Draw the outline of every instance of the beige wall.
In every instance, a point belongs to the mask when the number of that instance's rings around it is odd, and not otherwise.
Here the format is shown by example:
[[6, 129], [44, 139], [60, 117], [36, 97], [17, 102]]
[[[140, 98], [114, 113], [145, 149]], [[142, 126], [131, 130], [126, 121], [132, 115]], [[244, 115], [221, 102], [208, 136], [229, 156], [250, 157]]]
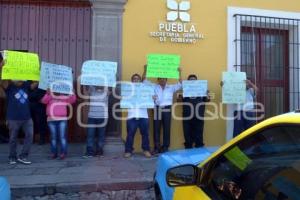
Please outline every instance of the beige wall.
[[[146, 55], [150, 53], [160, 53], [177, 54], [181, 55], [181, 65], [183, 69], [183, 77], [186, 78], [188, 74], [193, 73], [197, 74], [199, 79], [203, 79], [208, 80], [209, 86], [209, 90], [215, 94], [213, 102], [220, 103], [221, 99], [221, 90], [219, 84], [221, 77], [221, 73], [227, 69], [227, 6], [238, 7], [253, 8], [282, 11], [300, 12], [300, 4], [299, 0], [291, 0], [287, 1], [281, 0], [232, 0], [228, 1], [222, 0], [190, 0], [191, 4], [191, 9], [189, 12], [191, 16], [191, 22], [196, 24], [197, 32], [203, 33], [205, 38], [199, 41], [195, 44], [160, 43], [158, 39], [150, 37], [149, 33], [158, 29], [158, 23], [161, 21], [166, 21], [166, 14], [168, 11], [165, 0], [128, 0], [125, 9], [123, 20], [123, 38], [122, 61], [123, 66], [122, 75], [122, 80], [129, 80], [131, 75], [136, 72], [142, 73], [144, 65], [146, 61]], [[205, 145], [219, 145], [225, 143], [226, 129], [226, 124], [224, 120], [218, 119], [205, 121], [204, 139]], [[173, 120], [171, 134], [171, 149], [175, 149], [182, 148], [183, 141], [182, 122]], [[124, 122], [122, 128], [122, 137], [126, 138], [126, 125]], [[137, 150], [140, 149], [140, 136], [136, 137], [136, 144]], [[181, 115], [181, 108], [176, 108], [176, 114]], [[149, 134], [152, 141], [152, 127]], [[218, 107], [225, 109], [225, 106]], [[208, 107], [208, 111], [212, 109]]]

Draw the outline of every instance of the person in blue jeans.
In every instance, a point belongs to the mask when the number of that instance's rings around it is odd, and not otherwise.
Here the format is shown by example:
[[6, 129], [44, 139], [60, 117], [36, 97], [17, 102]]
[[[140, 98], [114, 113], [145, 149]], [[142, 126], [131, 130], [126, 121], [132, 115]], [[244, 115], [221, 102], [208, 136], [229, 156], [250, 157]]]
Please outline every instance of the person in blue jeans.
[[[87, 131], [87, 139], [86, 152], [83, 158], [89, 158], [95, 156], [103, 156], [103, 149], [105, 141], [105, 133], [106, 127], [108, 120], [108, 97], [110, 92], [107, 87], [95, 86], [84, 86], [84, 94], [89, 95], [90, 103], [89, 101], [88, 123], [87, 121], [88, 126]], [[99, 135], [98, 136], [98, 140], [95, 144], [95, 134]]]
[[[142, 147], [145, 157], [151, 157], [149, 142], [149, 125], [148, 112], [146, 108], [130, 108], [132, 109], [128, 109], [127, 123], [127, 134], [125, 146], [125, 152], [124, 157], [127, 158], [131, 157], [134, 149], [133, 146], [134, 141], [134, 137], [138, 128], [139, 128], [140, 132], [142, 136]], [[142, 80], [141, 76], [137, 74], [133, 74], [135, 75], [132, 75], [131, 80], [133, 83], [141, 82]]]
[[71, 107], [71, 104], [74, 104], [76, 101], [76, 95], [72, 94], [68, 95], [60, 94], [51, 92], [48, 88], [47, 92], [41, 100], [41, 103], [46, 104], [47, 121], [51, 136], [51, 154], [52, 152], [51, 158], [56, 159], [58, 155], [57, 146], [57, 136], [58, 138], [61, 146], [60, 153], [60, 159], [65, 159], [67, 152], [67, 122], [69, 117], [68, 116], [68, 111], [67, 107]]

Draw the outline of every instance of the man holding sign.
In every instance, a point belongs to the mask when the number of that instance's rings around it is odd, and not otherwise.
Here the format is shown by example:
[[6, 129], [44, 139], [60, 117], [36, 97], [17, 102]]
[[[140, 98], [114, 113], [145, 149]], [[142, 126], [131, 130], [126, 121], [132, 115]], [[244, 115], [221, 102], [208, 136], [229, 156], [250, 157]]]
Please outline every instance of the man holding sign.
[[[149, 125], [148, 112], [147, 108], [146, 108], [141, 105], [131, 105], [131, 108], [128, 109], [127, 124], [126, 122], [127, 128], [127, 134], [125, 146], [125, 152], [124, 157], [127, 158], [131, 157], [133, 150], [134, 137], [138, 128], [139, 128], [140, 132], [142, 136], [142, 147], [144, 154], [147, 158], [151, 157], [149, 142]], [[132, 85], [129, 86], [134, 87], [133, 83], [134, 84], [140, 83], [142, 80], [140, 75], [138, 74], [133, 74], [131, 78]], [[139, 96], [135, 98], [141, 98], [143, 97]], [[135, 94], [130, 94], [132, 95], [130, 96], [135, 96]], [[135, 93], [136, 91], [131, 92]], [[121, 101], [121, 105], [122, 107], [122, 103]], [[123, 99], [123, 94], [122, 97]], [[137, 106], [139, 107], [134, 107]]]
[[[143, 76], [143, 80], [147, 77], [157, 77], [158, 83], [154, 88], [155, 97], [154, 120], [154, 148], [153, 155], [162, 152], [167, 152], [170, 144], [170, 135], [171, 121], [172, 113], [171, 113], [173, 101], [173, 97], [174, 93], [181, 89], [181, 69], [179, 65], [178, 59], [173, 59], [174, 62], [170, 62], [171, 58], [167, 59], [164, 55], [162, 58], [157, 58], [156, 64], [162, 62], [160, 66], [162, 68], [167, 66], [168, 73], [150, 74], [149, 76], [147, 72], [152, 73], [148, 68], [149, 66], [145, 65]], [[167, 84], [167, 78], [179, 78], [179, 83], [171, 85]], [[161, 148], [160, 144], [160, 134], [161, 124], [163, 127], [163, 144]], [[155, 59], [154, 62], [148, 55], [148, 63], [155, 63]], [[171, 71], [170, 68], [174, 68]], [[169, 63], [169, 66], [166, 65]]]
[[205, 103], [210, 101], [210, 98], [208, 94], [207, 81], [201, 81], [199, 85], [193, 85], [193, 82], [197, 81], [197, 77], [194, 73], [188, 76], [188, 81], [183, 81], [183, 115], [182, 113], [183, 119], [183, 126], [185, 142], [184, 144], [186, 149], [193, 148], [194, 144], [196, 148], [204, 146], [203, 139], [204, 118], [205, 108]]
[[[235, 137], [245, 130], [253, 126], [256, 122], [256, 116], [254, 102], [258, 89], [256, 85], [249, 79], [251, 78], [246, 78], [246, 73], [242, 72], [223, 72], [223, 80], [221, 83], [223, 97], [222, 95], [222, 99], [223, 103], [234, 103], [238, 106], [234, 112], [234, 124], [233, 137]], [[243, 91], [246, 94], [240, 95]]]
[[[27, 159], [29, 154], [33, 138], [33, 122], [31, 116], [28, 95], [29, 97], [29, 91], [35, 89], [37, 86], [37, 82], [33, 82], [17, 80], [3, 80], [0, 86], [4, 89], [7, 99], [7, 108], [6, 117], [8, 125], [9, 133], [10, 136], [9, 141], [10, 150], [9, 148], [9, 164], [16, 164], [17, 161], [23, 164], [31, 164], [31, 162]], [[22, 153], [17, 157], [17, 139], [20, 129], [25, 133], [25, 138]], [[10, 75], [12, 75], [18, 70], [14, 70], [7, 73], [9, 70], [5, 69], [6, 61], [7, 57], [3, 63], [2, 59], [0, 66], [2, 69], [2, 79], [9, 79]], [[32, 80], [33, 79], [39, 79], [39, 77], [34, 77], [34, 75], [30, 78], [30, 76], [27, 78]], [[10, 63], [14, 63], [14, 57], [10, 57]], [[19, 75], [17, 76], [20, 78], [26, 78]], [[25, 59], [24, 62], [26, 62], [26, 55], [23, 59]], [[4, 67], [2, 67], [4, 63]], [[9, 73], [12, 72], [12, 74]]]

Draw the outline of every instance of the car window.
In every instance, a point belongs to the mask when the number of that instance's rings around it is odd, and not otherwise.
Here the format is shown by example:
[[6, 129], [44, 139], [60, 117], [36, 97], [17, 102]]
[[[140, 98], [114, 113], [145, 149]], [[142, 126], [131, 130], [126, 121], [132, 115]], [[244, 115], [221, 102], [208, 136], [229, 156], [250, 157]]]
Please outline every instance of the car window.
[[203, 169], [209, 169], [206, 178], [208, 183], [203, 189], [215, 199], [239, 199], [246, 200], [250, 199], [269, 200], [277, 200], [300, 199], [300, 126], [284, 125], [279, 126], [270, 127], [244, 139], [217, 158], [206, 164]]

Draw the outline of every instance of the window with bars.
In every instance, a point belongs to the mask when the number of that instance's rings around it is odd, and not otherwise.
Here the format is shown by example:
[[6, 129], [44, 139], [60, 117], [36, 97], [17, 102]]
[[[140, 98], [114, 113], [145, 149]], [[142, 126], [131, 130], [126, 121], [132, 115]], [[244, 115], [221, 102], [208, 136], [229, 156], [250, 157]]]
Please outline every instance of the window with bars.
[[235, 67], [237, 71], [244, 71], [251, 80], [258, 86], [259, 90], [256, 96], [256, 101], [264, 106], [264, 113], [266, 118], [300, 108], [300, 82], [299, 77], [300, 73], [299, 58], [299, 48], [300, 20], [296, 19], [292, 19], [249, 15], [235, 15], [235, 50]]

